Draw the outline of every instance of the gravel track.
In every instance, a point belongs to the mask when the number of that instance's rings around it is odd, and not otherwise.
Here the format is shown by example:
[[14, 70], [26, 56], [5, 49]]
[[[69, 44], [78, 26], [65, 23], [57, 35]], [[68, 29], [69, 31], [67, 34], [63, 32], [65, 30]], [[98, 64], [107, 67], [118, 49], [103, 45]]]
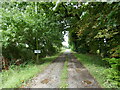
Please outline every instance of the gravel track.
[[41, 73], [36, 77], [34, 77], [29, 83], [28, 81], [29, 84], [24, 88], [58, 88], [60, 82], [60, 78], [61, 72], [62, 71], [65, 60], [66, 59], [65, 54], [63, 54], [60, 56], [52, 63], [45, 69], [43, 73]]
[[24, 88], [59, 88], [60, 82], [60, 77], [62, 69], [63, 69], [64, 63], [66, 59], [67, 56], [68, 60], [68, 88], [100, 88], [99, 84], [97, 82], [88, 71], [75, 57], [69, 50], [66, 50], [66, 51], [50, 64], [42, 73], [38, 74], [38, 76], [33, 78], [32, 80], [28, 81], [27, 87], [26, 85]]
[[100, 88], [100, 87], [97, 82], [88, 71], [75, 57], [74, 55], [70, 53], [69, 55], [68, 70], [68, 83], [69, 87], [67, 88]]

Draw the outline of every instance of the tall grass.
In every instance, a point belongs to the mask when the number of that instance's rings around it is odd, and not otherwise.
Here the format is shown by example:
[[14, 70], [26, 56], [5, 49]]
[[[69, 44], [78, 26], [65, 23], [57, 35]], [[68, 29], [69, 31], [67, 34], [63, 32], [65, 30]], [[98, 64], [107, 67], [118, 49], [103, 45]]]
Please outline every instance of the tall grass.
[[35, 76], [39, 73], [43, 71], [52, 61], [58, 57], [61, 53], [57, 54], [54, 56], [43, 58], [40, 60], [45, 61], [41, 64], [34, 64], [29, 62], [29, 63], [25, 65], [21, 64], [20, 66], [16, 66], [14, 65], [10, 66], [9, 70], [2, 71], [0, 74], [0, 81], [1, 79], [2, 83], [0, 83], [0, 89], [3, 88], [17, 88], [22, 86], [20, 85], [25, 85], [28, 80]]

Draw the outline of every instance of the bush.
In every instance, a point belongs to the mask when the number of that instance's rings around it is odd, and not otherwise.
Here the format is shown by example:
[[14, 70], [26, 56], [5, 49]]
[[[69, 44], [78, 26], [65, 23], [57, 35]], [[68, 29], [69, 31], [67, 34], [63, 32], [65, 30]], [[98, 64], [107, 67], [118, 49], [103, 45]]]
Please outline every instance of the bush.
[[113, 58], [105, 58], [102, 60], [106, 60], [108, 63], [109, 61], [109, 63], [111, 67], [104, 71], [107, 75], [108, 81], [109, 82], [111, 82], [115, 85], [119, 87], [120, 85], [120, 79], [119, 78], [120, 74], [119, 69], [120, 71], [120, 59], [118, 58], [119, 59]]

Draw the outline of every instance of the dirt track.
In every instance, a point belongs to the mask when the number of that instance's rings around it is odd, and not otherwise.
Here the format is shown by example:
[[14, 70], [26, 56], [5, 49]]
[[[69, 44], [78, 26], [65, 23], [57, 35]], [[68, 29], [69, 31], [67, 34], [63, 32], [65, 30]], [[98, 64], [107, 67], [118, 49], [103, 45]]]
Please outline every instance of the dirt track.
[[61, 71], [63, 68], [64, 63], [65, 59], [65, 54], [63, 54], [60, 56], [52, 63], [45, 69], [43, 73], [40, 73], [37, 77], [33, 78], [31, 82], [28, 82], [31, 84], [27, 84], [29, 85], [25, 87], [28, 88], [57, 88], [59, 85], [60, 81], [60, 77]]
[[87, 70], [73, 55], [69, 50], [67, 50], [52, 63], [44, 70], [45, 71], [41, 73], [36, 77], [35, 77], [29, 82], [28, 83], [26, 87], [24, 88], [59, 88], [60, 80], [61, 71], [62, 71], [64, 63], [66, 59], [67, 56], [68, 58], [68, 88], [100, 88], [100, 87], [96, 81], [90, 74]]
[[100, 88], [100, 87], [97, 82], [90, 74], [86, 68], [72, 55], [74, 54], [70, 54], [69, 56], [68, 69], [68, 73], [69, 71], [68, 76], [68, 83], [69, 87], [67, 88]]

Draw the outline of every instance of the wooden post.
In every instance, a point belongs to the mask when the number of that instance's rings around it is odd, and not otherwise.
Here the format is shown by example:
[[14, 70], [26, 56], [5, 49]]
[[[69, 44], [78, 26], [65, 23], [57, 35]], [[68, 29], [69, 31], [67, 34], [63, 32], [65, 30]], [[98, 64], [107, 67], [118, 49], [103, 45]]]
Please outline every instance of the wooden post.
[[[36, 31], [36, 49], [38, 50], [39, 49], [38, 44], [38, 35]], [[39, 61], [39, 53], [37, 53], [36, 59], [36, 63], [40, 62]], [[35, 12], [37, 15], [37, 2], [35, 2]]]

